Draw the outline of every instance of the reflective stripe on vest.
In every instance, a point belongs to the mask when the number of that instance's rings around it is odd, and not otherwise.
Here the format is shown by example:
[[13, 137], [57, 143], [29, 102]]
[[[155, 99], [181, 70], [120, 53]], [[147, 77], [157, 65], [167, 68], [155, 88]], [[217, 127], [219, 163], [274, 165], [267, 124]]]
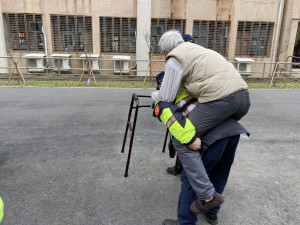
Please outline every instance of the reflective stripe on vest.
[[175, 105], [177, 105], [177, 103], [186, 97], [190, 96], [190, 92], [189, 94], [186, 89], [181, 89], [177, 96], [175, 100]]
[[175, 117], [170, 109], [171, 108], [165, 108], [162, 113], [160, 117], [161, 121], [166, 125], [171, 133], [180, 143], [185, 144], [190, 142], [192, 138], [196, 135], [196, 131], [194, 126], [187, 117], [185, 120], [185, 124], [184, 127], [182, 127]]
[[193, 102], [191, 105], [190, 105], [184, 110], [183, 115], [186, 117], [188, 117], [189, 113], [195, 108], [198, 103], [198, 101]]
[[170, 129], [171, 125], [176, 121], [176, 119], [173, 115], [173, 114], [169, 108], [165, 108], [164, 110], [163, 108], [163, 111], [160, 117], [161, 121]]
[[171, 116], [167, 122], [166, 125], [168, 128], [169, 130], [172, 125], [176, 120], [174, 116]]
[[178, 102], [177, 101], [176, 106], [180, 107], [179, 108], [183, 107], [186, 103], [192, 99], [193, 99], [193, 96], [189, 95], [190, 96], [187, 96], [182, 99]]

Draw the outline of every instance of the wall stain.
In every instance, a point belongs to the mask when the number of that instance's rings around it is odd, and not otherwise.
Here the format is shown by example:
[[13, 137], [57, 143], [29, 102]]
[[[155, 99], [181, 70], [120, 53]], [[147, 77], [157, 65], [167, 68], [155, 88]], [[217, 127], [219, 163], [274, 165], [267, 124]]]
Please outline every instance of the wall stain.
[[233, 0], [217, 0], [216, 3], [216, 21], [222, 20], [226, 20], [231, 21], [232, 16], [230, 15], [232, 14]]

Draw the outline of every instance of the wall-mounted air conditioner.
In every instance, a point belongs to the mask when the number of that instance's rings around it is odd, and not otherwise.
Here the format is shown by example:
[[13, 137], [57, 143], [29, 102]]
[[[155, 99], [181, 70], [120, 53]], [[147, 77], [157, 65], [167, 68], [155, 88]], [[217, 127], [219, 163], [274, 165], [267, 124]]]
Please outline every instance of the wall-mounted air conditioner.
[[50, 56], [54, 59], [52, 59], [53, 63], [53, 71], [66, 71], [70, 70], [70, 63], [69, 59], [71, 56], [71, 54], [53, 54]]
[[128, 74], [130, 70], [129, 67], [130, 56], [113, 56], [114, 62], [114, 73], [121, 74], [123, 73], [127, 73]]
[[236, 68], [239, 72], [241, 75], [245, 75], [250, 76], [251, 72], [251, 64], [255, 61], [249, 58], [235, 58], [235, 64]]
[[[88, 58], [89, 58], [90, 65], [93, 71], [95, 71], [99, 70], [99, 64], [98, 60], [100, 55], [98, 54], [88, 54]], [[87, 70], [88, 66], [87, 62], [87, 58], [86, 54], [83, 54], [79, 57], [84, 58], [83, 61], [83, 69], [86, 70]]]
[[45, 66], [45, 60], [46, 54], [28, 54], [23, 57], [26, 58], [26, 62], [27, 66], [29, 72], [45, 72], [46, 67]]

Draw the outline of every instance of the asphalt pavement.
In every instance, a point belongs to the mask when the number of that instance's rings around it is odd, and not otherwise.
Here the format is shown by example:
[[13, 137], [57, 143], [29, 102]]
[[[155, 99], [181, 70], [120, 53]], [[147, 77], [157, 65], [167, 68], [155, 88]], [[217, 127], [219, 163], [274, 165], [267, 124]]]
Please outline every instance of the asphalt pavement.
[[[177, 202], [181, 184], [179, 176], [168, 175], [165, 170], [167, 166], [172, 166], [175, 161], [169, 158], [167, 153], [161, 153], [166, 129], [158, 120], [152, 117], [152, 110], [148, 108], [140, 108], [138, 117], [129, 170], [129, 175], [126, 179], [124, 175], [129, 143], [128, 138], [124, 155], [121, 150], [132, 92], [148, 96], [154, 89], [81, 88], [0, 87], [0, 193], [5, 205], [5, 214], [1, 225], [135, 225], [160, 225], [165, 218], [176, 219]], [[250, 90], [252, 106], [248, 114], [241, 122], [251, 133], [249, 138], [242, 135], [228, 183], [224, 193], [225, 201], [219, 214], [219, 224], [229, 225], [286, 224], [300, 225], [300, 163], [299, 158], [300, 122], [300, 90]], [[140, 104], [151, 104], [151, 99], [141, 97]], [[200, 214], [198, 224], [208, 224]]]

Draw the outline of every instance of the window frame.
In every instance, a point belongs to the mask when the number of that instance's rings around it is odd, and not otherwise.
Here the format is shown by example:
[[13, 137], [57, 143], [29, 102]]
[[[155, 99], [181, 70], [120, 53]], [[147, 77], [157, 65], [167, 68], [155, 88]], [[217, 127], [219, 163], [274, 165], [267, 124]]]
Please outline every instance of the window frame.
[[[42, 14], [14, 13], [3, 13], [3, 18], [6, 40], [6, 45], [8, 50], [31, 51], [45, 51], [45, 42], [44, 35], [42, 29], [43, 23]], [[41, 24], [41, 27], [39, 27], [39, 30], [31, 30], [31, 23]]]
[[[231, 22], [230, 21], [200, 20], [194, 20], [193, 23], [193, 37], [195, 41], [195, 43], [200, 45], [206, 48], [211, 49], [219, 53], [224, 56], [228, 55], [229, 42], [229, 38]], [[224, 35], [219, 34], [224, 30], [225, 30]]]
[[235, 56], [241, 56], [262, 57], [269, 57], [270, 55], [273, 37], [275, 22], [251, 21], [238, 21], [236, 41], [235, 52]]
[[[186, 29], [186, 20], [184, 19], [179, 19], [161, 18], [153, 18], [151, 19], [150, 40], [150, 52], [154, 54], [161, 54], [161, 50], [158, 45], [160, 39], [163, 33], [164, 33], [169, 30], [173, 29], [177, 30], [182, 34], [184, 34]], [[154, 28], [157, 28], [158, 32], [155, 34], [153, 34]], [[176, 29], [179, 28], [176, 26], [180, 26], [180, 29]]]
[[61, 15], [51, 14], [50, 17], [51, 22], [51, 26], [52, 42], [53, 52], [76, 52], [74, 53], [83, 52], [93, 52], [93, 41], [92, 20], [92, 16], [65, 15]]
[[137, 18], [129, 17], [99, 17], [100, 31], [100, 39], [101, 53], [136, 53], [136, 36], [137, 22]]

